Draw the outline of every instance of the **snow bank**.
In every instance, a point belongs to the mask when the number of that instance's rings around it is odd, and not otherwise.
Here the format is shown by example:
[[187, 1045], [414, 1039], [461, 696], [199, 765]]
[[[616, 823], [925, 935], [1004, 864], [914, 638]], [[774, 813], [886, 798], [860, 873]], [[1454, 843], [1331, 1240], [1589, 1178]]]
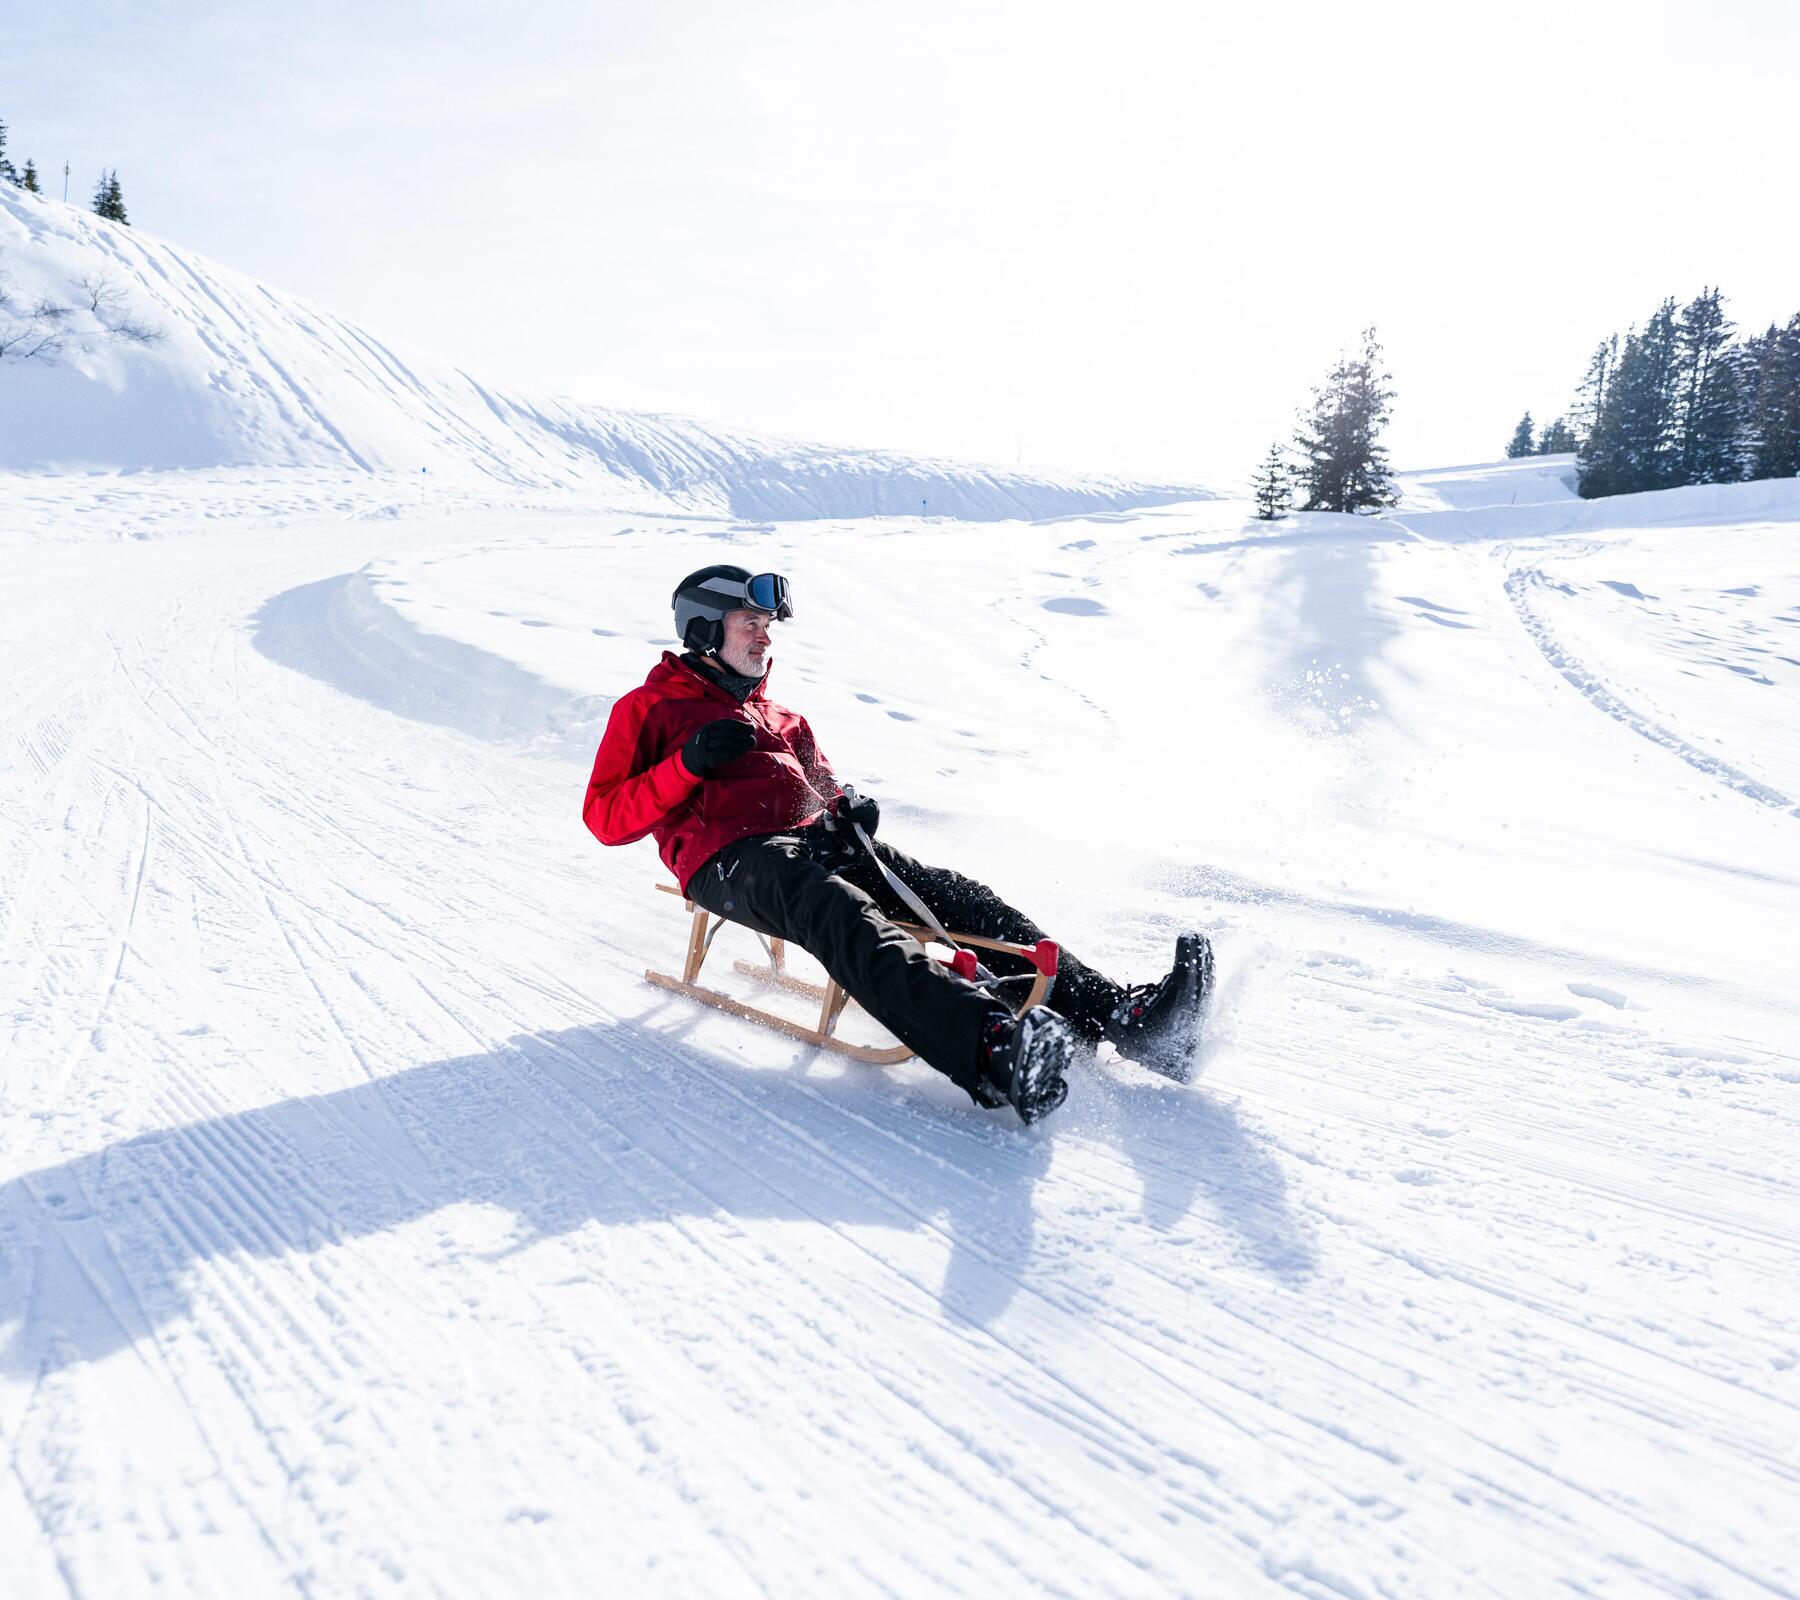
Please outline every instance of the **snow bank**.
[[1560, 502], [1578, 498], [1573, 453], [1505, 459], [1494, 462], [1428, 469], [1396, 474], [1403, 510], [1433, 511]]
[[932, 515], [978, 520], [1047, 517], [1205, 497], [1204, 489], [1070, 475], [1047, 475], [815, 445], [518, 393], [430, 356], [409, 352], [302, 301], [136, 229], [115, 226], [76, 208], [0, 185], [0, 267], [21, 306], [43, 299], [87, 308], [93, 284], [105, 284], [113, 299], [112, 324], [127, 317], [160, 335], [150, 344], [97, 337], [102, 319], [84, 308], [70, 325], [90, 343], [57, 366], [9, 362], [0, 389], [0, 469], [333, 468], [512, 486], [577, 489], [611, 507], [763, 518]]
[[614, 697], [570, 694], [504, 659], [413, 626], [376, 592], [376, 581], [366, 569], [294, 587], [270, 598], [255, 615], [252, 638], [257, 648], [271, 659], [304, 672], [349, 695], [407, 718], [453, 728], [475, 737], [552, 753], [591, 755]]
[[1458, 542], [1527, 538], [1649, 528], [1722, 526], [1763, 520], [1790, 521], [1800, 515], [1800, 479], [1780, 479], [1731, 484], [1701, 485], [1590, 500], [1569, 495], [1533, 501], [1491, 503], [1467, 509], [1410, 510], [1407, 498], [1388, 519], [1421, 536]]

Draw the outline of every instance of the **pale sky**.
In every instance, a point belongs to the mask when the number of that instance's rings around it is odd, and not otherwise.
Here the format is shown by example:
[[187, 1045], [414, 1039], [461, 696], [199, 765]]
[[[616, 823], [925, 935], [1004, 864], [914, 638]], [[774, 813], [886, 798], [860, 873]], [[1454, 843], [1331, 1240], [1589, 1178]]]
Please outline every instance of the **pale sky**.
[[1800, 311], [1799, 7], [1791, 4], [1387, 4], [785, 0], [548, 0], [503, 11], [488, 0], [95, 4], [8, 10], [0, 26], [0, 105], [15, 161], [33, 155], [54, 193], [70, 160], [72, 198], [86, 198], [101, 166], [117, 167], [133, 223], [515, 388], [848, 444], [1201, 482], [1242, 479], [1358, 329], [1378, 326], [1399, 393], [1388, 442], [1401, 468], [1494, 458], [1526, 406], [1541, 418], [1564, 407], [1596, 341], [1715, 282], [1742, 326]]

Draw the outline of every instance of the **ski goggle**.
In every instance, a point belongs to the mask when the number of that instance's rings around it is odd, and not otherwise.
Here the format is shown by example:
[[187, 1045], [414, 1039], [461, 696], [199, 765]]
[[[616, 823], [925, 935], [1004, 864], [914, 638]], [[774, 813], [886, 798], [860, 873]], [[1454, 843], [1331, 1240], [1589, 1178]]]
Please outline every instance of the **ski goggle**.
[[752, 608], [771, 613], [776, 620], [788, 620], [794, 615], [789, 582], [782, 575], [765, 573], [751, 577], [743, 587], [744, 596]]

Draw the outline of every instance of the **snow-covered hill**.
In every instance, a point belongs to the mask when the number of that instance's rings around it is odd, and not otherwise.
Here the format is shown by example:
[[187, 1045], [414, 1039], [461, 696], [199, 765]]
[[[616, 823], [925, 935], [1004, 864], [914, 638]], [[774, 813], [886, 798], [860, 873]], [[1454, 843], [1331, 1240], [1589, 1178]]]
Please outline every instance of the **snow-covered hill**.
[[[0, 732], [0, 1585], [11, 1596], [694, 1594], [1505, 1597], [1552, 1595], [1770, 1597], [1800, 1594], [1800, 1179], [1795, 929], [1800, 926], [1800, 483], [1579, 503], [1541, 463], [1430, 474], [1391, 518], [1253, 521], [1242, 504], [1188, 504], [1053, 524], [757, 523], [397, 500], [353, 473], [0, 478], [7, 688]], [[678, 960], [685, 929], [648, 845], [602, 851], [577, 820], [595, 728], [666, 642], [671, 577], [734, 551], [794, 577], [800, 615], [778, 632], [774, 692], [806, 711], [838, 768], [884, 799], [882, 832], [915, 853], [978, 871], [1105, 971], [1150, 977], [1189, 924], [1216, 938], [1223, 981], [1195, 1082], [1180, 1088], [1111, 1057], [1083, 1068], [1058, 1116], [1029, 1131], [916, 1065], [878, 1071], [822, 1056], [649, 987], [643, 969]]]
[[0, 185], [0, 273], [21, 310], [47, 300], [75, 311], [67, 327], [77, 337], [126, 320], [161, 335], [153, 344], [95, 337], [56, 367], [12, 362], [0, 365], [0, 470], [298, 468], [434, 476], [460, 484], [569, 489], [610, 507], [759, 518], [931, 515], [974, 519], [1047, 517], [1205, 497], [1199, 488], [1003, 469], [798, 443], [694, 422], [529, 396], [471, 375], [440, 359], [408, 352], [296, 299], [135, 228], [115, 227], [80, 209]]

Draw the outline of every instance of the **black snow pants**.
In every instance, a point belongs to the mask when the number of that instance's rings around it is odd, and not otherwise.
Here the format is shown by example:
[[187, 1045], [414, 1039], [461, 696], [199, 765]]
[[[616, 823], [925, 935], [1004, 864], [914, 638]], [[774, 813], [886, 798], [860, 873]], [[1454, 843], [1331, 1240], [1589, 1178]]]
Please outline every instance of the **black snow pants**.
[[[1001, 1007], [989, 994], [950, 971], [893, 921], [913, 917], [859, 844], [852, 855], [834, 835], [816, 826], [795, 833], [748, 837], [717, 852], [689, 881], [687, 897], [708, 910], [799, 946], [813, 955], [858, 1003], [920, 1057], [972, 1094], [980, 1076], [979, 1043], [983, 1028]], [[948, 869], [925, 865], [877, 839], [874, 845], [882, 860], [949, 930], [1027, 945], [1045, 937], [1039, 927], [985, 885]], [[1077, 1035], [1097, 1043], [1103, 1020], [1123, 991], [1062, 949], [1050, 1004], [1065, 1015]], [[1031, 973], [1028, 961], [998, 952], [977, 951], [984, 964], [1001, 978]]]

